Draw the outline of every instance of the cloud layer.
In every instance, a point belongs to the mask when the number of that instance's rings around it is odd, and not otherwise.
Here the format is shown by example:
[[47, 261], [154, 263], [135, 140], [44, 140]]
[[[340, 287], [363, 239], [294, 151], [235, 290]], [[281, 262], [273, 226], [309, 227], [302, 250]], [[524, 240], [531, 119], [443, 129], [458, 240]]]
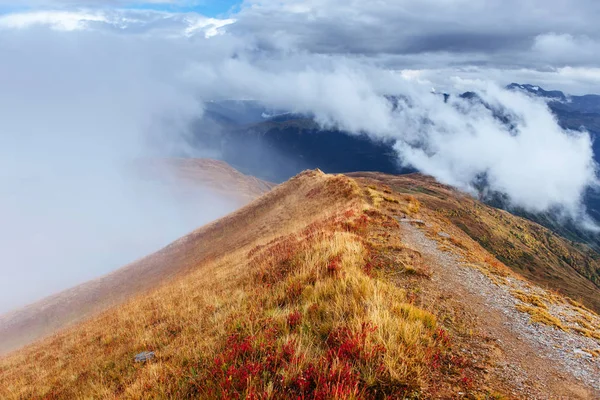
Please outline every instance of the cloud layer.
[[[404, 61], [415, 61], [410, 55], [434, 54], [456, 64], [469, 64], [537, 68], [549, 66], [546, 59], [538, 57], [554, 54], [554, 47], [538, 46], [550, 34], [567, 35], [594, 43], [600, 39], [596, 16], [600, 14], [600, 4], [592, 0], [580, 0], [576, 1], [558, 0], [543, 1], [493, 0], [484, 3], [462, 0], [426, 0], [422, 1], [398, 0], [386, 0], [374, 2], [331, 0], [295, 0], [282, 3], [269, 0], [249, 0], [239, 17], [240, 21], [232, 30], [252, 32], [267, 46], [277, 46], [281, 43], [291, 43], [308, 51], [329, 54], [388, 55], [390, 63], [405, 66]], [[600, 60], [587, 58], [583, 60], [575, 53], [571, 57], [565, 56], [565, 60], [576, 65], [598, 65]], [[420, 61], [427, 64], [426, 58]]]

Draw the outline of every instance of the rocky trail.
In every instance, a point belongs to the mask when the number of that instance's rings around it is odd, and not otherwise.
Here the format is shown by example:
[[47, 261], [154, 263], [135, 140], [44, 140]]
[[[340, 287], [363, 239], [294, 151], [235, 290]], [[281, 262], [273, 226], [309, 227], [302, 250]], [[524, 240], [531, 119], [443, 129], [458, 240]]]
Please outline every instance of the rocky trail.
[[598, 343], [593, 339], [545, 325], [531, 323], [529, 315], [516, 309], [517, 301], [511, 292], [517, 289], [528, 290], [529, 286], [526, 282], [510, 277], [505, 278], [503, 283], [495, 282], [479, 270], [462, 261], [459, 256], [451, 252], [441, 250], [437, 241], [427, 236], [427, 228], [423, 223], [415, 224], [404, 219], [401, 224], [401, 239], [404, 245], [421, 253], [433, 273], [429, 285], [443, 297], [458, 299], [465, 311], [475, 319], [475, 328], [490, 345], [482, 356], [492, 360], [492, 367], [485, 370], [489, 379], [502, 383], [507, 393], [517, 398], [538, 399], [600, 399], [600, 361], [598, 357], [593, 357], [581, 349], [598, 347]]

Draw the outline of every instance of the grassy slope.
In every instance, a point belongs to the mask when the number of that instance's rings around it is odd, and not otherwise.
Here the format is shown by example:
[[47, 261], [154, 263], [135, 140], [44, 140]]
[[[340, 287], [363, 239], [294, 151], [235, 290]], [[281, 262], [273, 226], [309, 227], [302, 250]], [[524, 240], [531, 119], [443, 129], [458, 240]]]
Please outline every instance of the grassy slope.
[[543, 287], [553, 289], [581, 302], [596, 311], [600, 311], [600, 264], [599, 255], [583, 245], [561, 238], [542, 226], [504, 211], [487, 206], [460, 192], [438, 183], [432, 179], [415, 174], [411, 175], [396, 176], [374, 173], [358, 173], [349, 175], [371, 178], [386, 184], [396, 191], [413, 195], [434, 215], [443, 219], [458, 227], [502, 262], [523, 276]]
[[[0, 360], [0, 398], [273, 398], [355, 398], [450, 397], [461, 391], [473, 398], [500, 398], [506, 384], [486, 377], [490, 352], [481, 351], [477, 365], [463, 357], [485, 346], [485, 340], [472, 332], [473, 323], [452, 303], [446, 303], [436, 294], [421, 289], [431, 274], [418, 253], [401, 245], [397, 221], [392, 216], [427, 217], [431, 223], [447, 224], [447, 217], [420, 205], [421, 194], [400, 194], [379, 183], [323, 174], [317, 171], [303, 173], [241, 210], [182, 239], [149, 259], [182, 271], [175, 279], [81, 324]], [[488, 272], [502, 276], [512, 272], [449, 222], [443, 229], [452, 234], [451, 245], [464, 250], [470, 262], [483, 264]], [[156, 351], [156, 360], [145, 364], [133, 363], [134, 354], [147, 350]]]
[[226, 163], [222, 161], [211, 159], [177, 158], [170, 158], [166, 159], [152, 159], [141, 161], [135, 166], [138, 171], [149, 179], [156, 179], [174, 184], [179, 190], [194, 189], [209, 189], [216, 193], [225, 195], [229, 199], [239, 200], [240, 205], [244, 205], [260, 196], [274, 187], [275, 185], [252, 176], [243, 174]]
[[[489, 390], [475, 387], [466, 361], [456, 354], [449, 334], [438, 321], [435, 308], [417, 308], [413, 294], [396, 281], [405, 278], [408, 285], [427, 278], [418, 254], [388, 240], [399, 227], [394, 219], [376, 210], [368, 195], [350, 178], [307, 172], [278, 187], [248, 207], [173, 244], [161, 253], [162, 263], [186, 264], [191, 271], [155, 290], [108, 311], [91, 320], [0, 360], [0, 398], [146, 397], [261, 398], [267, 396], [278, 398], [294, 395], [316, 398], [345, 398], [394, 397], [420, 393], [439, 394], [459, 390]], [[135, 364], [132, 356], [143, 350], [156, 351], [157, 360], [146, 365]], [[406, 212], [416, 211], [412, 199], [407, 199]]]

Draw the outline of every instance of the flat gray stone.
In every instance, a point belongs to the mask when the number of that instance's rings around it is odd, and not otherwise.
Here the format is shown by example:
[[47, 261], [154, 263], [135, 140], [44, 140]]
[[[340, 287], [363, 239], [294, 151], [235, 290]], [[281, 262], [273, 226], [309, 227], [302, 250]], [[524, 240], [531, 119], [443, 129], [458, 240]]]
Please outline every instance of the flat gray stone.
[[422, 226], [426, 225], [425, 221], [420, 219], [415, 219], [403, 218], [399, 220], [399, 222], [406, 223], [410, 223]]
[[135, 356], [135, 362], [145, 362], [150, 360], [154, 358], [155, 357], [155, 353], [153, 352], [146, 351], [141, 353], [140, 353]]
[[451, 236], [448, 234], [444, 232], [438, 232], [438, 234], [440, 237], [449, 239]]

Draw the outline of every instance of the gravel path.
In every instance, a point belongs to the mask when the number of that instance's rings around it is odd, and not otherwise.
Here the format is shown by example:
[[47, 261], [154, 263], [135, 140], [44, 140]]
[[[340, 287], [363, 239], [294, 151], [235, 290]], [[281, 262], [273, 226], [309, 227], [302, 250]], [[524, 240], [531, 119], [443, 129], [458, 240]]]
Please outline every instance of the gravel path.
[[440, 250], [436, 241], [426, 236], [425, 232], [408, 221], [401, 221], [401, 238], [405, 245], [420, 252], [433, 271], [432, 282], [437, 288], [451, 296], [458, 296], [465, 308], [478, 317], [479, 327], [488, 336], [495, 339], [497, 347], [502, 353], [501, 360], [492, 372], [513, 387], [513, 396], [531, 399], [551, 399], [558, 398], [581, 399], [600, 399], [600, 360], [582, 350], [598, 348], [600, 344], [593, 339], [587, 338], [572, 332], [567, 332], [544, 325], [530, 323], [529, 315], [518, 311], [515, 307], [518, 302], [510, 292], [515, 289], [529, 291], [527, 283], [514, 278], [505, 278], [505, 284], [496, 284], [482, 272], [462, 262], [458, 255]]

